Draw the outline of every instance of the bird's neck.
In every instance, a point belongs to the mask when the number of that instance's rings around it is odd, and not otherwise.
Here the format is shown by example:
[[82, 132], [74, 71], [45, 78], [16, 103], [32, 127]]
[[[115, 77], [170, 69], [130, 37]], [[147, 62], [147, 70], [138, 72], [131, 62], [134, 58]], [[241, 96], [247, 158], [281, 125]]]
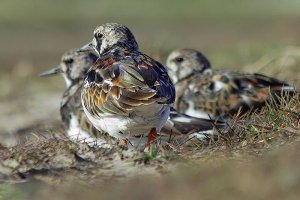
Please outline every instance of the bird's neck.
[[123, 51], [128, 52], [134, 52], [139, 51], [139, 49], [137, 45], [135, 44], [128, 44], [124, 42], [119, 42], [115, 44], [108, 48], [104, 50], [103, 51], [101, 55], [101, 56], [112, 53], [125, 52]]

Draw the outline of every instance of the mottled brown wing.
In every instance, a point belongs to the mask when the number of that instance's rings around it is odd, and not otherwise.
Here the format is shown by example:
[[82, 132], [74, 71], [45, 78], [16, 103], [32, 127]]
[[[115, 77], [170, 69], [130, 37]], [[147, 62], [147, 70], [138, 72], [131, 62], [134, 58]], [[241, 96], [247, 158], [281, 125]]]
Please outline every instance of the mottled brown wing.
[[288, 98], [296, 92], [295, 88], [286, 83], [275, 78], [256, 73], [252, 74], [248, 73], [249, 74], [241, 73], [236, 73], [232, 75], [232, 78], [238, 87], [240, 92], [240, 95], [243, 100], [242, 105], [248, 106], [249, 108], [254, 109], [260, 108], [265, 105], [265, 103], [271, 100], [277, 103], [283, 97]]
[[152, 63], [147, 63], [147, 65], [143, 62], [138, 60], [138, 61], [129, 56], [126, 56], [121, 59], [117, 59], [116, 57], [103, 58], [96, 62], [96, 63], [89, 71], [82, 90], [82, 99], [85, 107], [93, 116], [98, 116], [104, 113], [109, 114], [127, 115], [135, 108], [144, 105], [148, 105], [161, 100], [162, 96], [157, 96], [159, 92], [159, 88], [161, 87], [161, 82], [159, 82], [159, 77], [153, 68], [146, 66]]
[[233, 114], [237, 113], [240, 108], [242, 112], [252, 109], [256, 109], [264, 105], [267, 99], [268, 100], [272, 94], [280, 95], [281, 91], [293, 91], [294, 89], [287, 84], [274, 78], [255, 73], [255, 74], [225, 71], [219, 70], [215, 70], [211, 80], [211, 84], [207, 87], [208, 86], [197, 87], [203, 89], [199, 92], [196, 92], [196, 101], [195, 106], [206, 111], [214, 114], [219, 115], [224, 113]]

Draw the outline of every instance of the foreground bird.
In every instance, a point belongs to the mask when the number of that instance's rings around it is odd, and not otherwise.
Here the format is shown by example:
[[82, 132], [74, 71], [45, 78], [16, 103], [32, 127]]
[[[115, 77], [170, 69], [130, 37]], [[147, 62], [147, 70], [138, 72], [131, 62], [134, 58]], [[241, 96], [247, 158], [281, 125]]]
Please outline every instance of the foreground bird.
[[212, 69], [208, 59], [201, 53], [192, 49], [180, 49], [174, 51], [168, 56], [166, 65], [167, 65], [169, 74], [175, 85], [177, 98], [176, 99], [175, 108], [179, 111], [194, 117], [217, 118], [233, 115], [237, 113], [259, 108], [263, 106], [265, 102], [274, 99], [278, 100], [278, 96], [285, 95], [284, 90], [287, 94], [293, 93], [294, 88], [285, 83], [274, 78], [265, 76], [261, 74], [255, 73], [254, 74]]
[[92, 145], [103, 146], [103, 147], [108, 146], [104, 140], [99, 138], [103, 137], [103, 133], [94, 128], [90, 123], [84, 113], [81, 102], [81, 90], [83, 81], [86, 73], [92, 64], [97, 60], [98, 56], [91, 52], [78, 52], [74, 50], [71, 50], [64, 53], [58, 66], [42, 73], [40, 76], [49, 76], [59, 74], [61, 74], [64, 78], [67, 88], [63, 95], [60, 108], [60, 112], [62, 121], [67, 130], [67, 134], [70, 139], [78, 141], [83, 141], [88, 143]]
[[168, 118], [170, 111], [170, 105], [175, 101], [175, 89], [163, 65], [140, 51], [134, 36], [127, 27], [116, 23], [107, 23], [97, 27], [94, 31], [94, 37], [92, 42], [78, 51], [88, 51], [92, 49], [96, 51], [100, 57], [87, 73], [82, 90], [82, 102], [84, 110], [89, 119], [92, 123], [99, 131], [103, 131], [116, 138], [133, 144], [135, 139], [139, 140], [140, 136], [147, 137], [147, 148], [153, 142]]

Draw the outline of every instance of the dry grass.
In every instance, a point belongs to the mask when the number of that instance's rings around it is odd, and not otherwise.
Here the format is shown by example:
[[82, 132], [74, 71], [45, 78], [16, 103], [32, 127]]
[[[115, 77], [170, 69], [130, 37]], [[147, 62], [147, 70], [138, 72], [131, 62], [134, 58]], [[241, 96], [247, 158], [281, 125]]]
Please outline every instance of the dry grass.
[[[181, 166], [175, 174], [158, 177], [141, 176], [132, 179], [125, 183], [112, 181], [102, 184], [95, 184], [92, 188], [88, 188], [79, 184], [72, 184], [66, 187], [55, 188], [56, 193], [55, 198], [60, 199], [72, 198], [73, 199], [92, 199], [96, 197], [103, 199], [170, 199], [174, 200], [179, 199], [298, 199], [300, 182], [299, 169], [299, 161], [300, 145], [295, 146], [283, 149], [264, 156], [259, 160], [255, 159], [250, 160], [247, 164], [232, 160], [226, 161], [214, 166], [210, 165], [201, 166], [196, 164], [185, 166]], [[38, 192], [36, 199], [51, 199], [48, 188]]]
[[[30, 199], [48, 199], [54, 188], [59, 191], [55, 195], [55, 199], [74, 198], [74, 199], [91, 198], [97, 196], [109, 198], [138, 199], [144, 197], [148, 199], [180, 199], [187, 195], [190, 199], [196, 199], [200, 196], [205, 199], [216, 198], [229, 199], [233, 197], [246, 199], [261, 198], [271, 198], [280, 199], [288, 191], [288, 197], [294, 199], [300, 185], [299, 166], [298, 158], [300, 150], [299, 142], [300, 138], [300, 102], [299, 93], [291, 98], [280, 98], [280, 104], [270, 103], [261, 110], [256, 112], [234, 117], [232, 121], [228, 122], [231, 127], [227, 130], [223, 130], [213, 139], [205, 142], [196, 140], [175, 148], [168, 146], [161, 147], [156, 157], [118, 148], [109, 149], [93, 148], [89, 147], [85, 144], [78, 144], [54, 137], [33, 144], [21, 145], [8, 149], [2, 147], [1, 152], [0, 174], [2, 179], [8, 183], [15, 182], [30, 182], [26, 184], [12, 186], [5, 184], [0, 187], [8, 193], [0, 193], [3, 197], [17, 197], [17, 195], [9, 193], [11, 189], [24, 199], [30, 192], [21, 188], [26, 187], [36, 187], [35, 184], [39, 184], [40, 189], [30, 194]], [[130, 192], [133, 187], [135, 192]], [[49, 189], [48, 185], [53, 185]]]

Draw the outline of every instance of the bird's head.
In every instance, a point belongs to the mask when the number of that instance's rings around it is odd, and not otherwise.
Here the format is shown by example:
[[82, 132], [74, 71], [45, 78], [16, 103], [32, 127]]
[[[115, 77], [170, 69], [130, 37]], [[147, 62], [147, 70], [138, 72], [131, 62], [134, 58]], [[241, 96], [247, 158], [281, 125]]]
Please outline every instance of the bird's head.
[[115, 46], [123, 48], [129, 50], [138, 50], [138, 45], [134, 36], [130, 30], [126, 26], [116, 23], [106, 23], [96, 28], [93, 33], [94, 36], [92, 42], [91, 42], [79, 49], [79, 51], [88, 51], [92, 50], [96, 51], [99, 55], [99, 56], [108, 51], [114, 48]]
[[182, 80], [187, 78], [194, 74], [198, 73], [202, 73], [207, 70], [212, 68], [211, 67], [210, 63], [208, 60], [203, 54], [198, 51], [191, 49], [180, 49], [174, 51], [170, 53], [167, 59], [166, 65], [168, 69], [168, 72], [174, 84], [181, 81]]
[[76, 50], [71, 50], [66, 52], [65, 52], [62, 57], [59, 65], [55, 67], [40, 74], [40, 76], [49, 76], [58, 74], [62, 74], [68, 87], [76, 82], [83, 80], [86, 74], [86, 73], [93, 63], [96, 62], [97, 58], [98, 58], [96, 54], [91, 52], [79, 52]]

